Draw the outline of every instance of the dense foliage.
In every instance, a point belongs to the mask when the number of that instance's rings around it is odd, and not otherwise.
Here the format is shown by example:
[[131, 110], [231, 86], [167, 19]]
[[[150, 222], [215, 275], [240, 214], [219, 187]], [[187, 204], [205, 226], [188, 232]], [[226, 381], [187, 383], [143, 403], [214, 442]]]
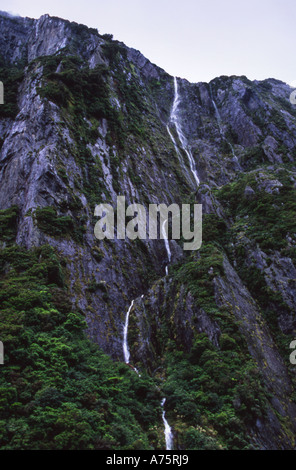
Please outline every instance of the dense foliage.
[[[29, 251], [12, 244], [0, 251], [0, 302], [1, 306], [0, 337], [5, 346], [5, 366], [1, 369], [0, 384], [1, 395], [0, 406], [0, 441], [2, 449], [68, 449], [149, 448], [152, 441], [157, 448], [163, 437], [157, 427], [160, 422], [160, 396], [151, 379], [145, 374], [139, 377], [124, 364], [114, 362], [89, 341], [84, 332], [86, 325], [82, 314], [73, 308], [67, 291], [63, 262], [48, 244]], [[11, 226], [11, 219], [6, 211], [0, 214]], [[14, 208], [10, 211], [13, 218]]]
[[22, 63], [11, 65], [7, 64], [0, 56], [0, 80], [4, 86], [4, 104], [1, 104], [0, 109], [0, 118], [14, 118], [18, 111], [17, 98], [18, 88], [21, 81], [23, 77], [24, 64]]
[[[216, 276], [223, 276], [223, 250], [219, 244], [225, 240], [225, 228], [222, 223], [222, 231], [213, 229], [215, 218], [211, 215], [205, 217], [204, 226], [205, 240], [209, 234], [213, 235], [212, 242], [204, 242], [200, 253], [191, 255], [186, 262], [174, 268], [175, 278], [193, 294], [198, 307], [203, 309], [220, 328], [219, 347], [213, 345], [206, 334], [195, 332], [195, 338], [189, 354], [180, 346], [170, 342], [167, 355], [167, 378], [164, 388], [179, 437], [180, 445], [195, 449], [245, 449], [250, 447], [248, 440], [248, 429], [255, 424], [256, 420], [264, 418], [267, 400], [267, 394], [260, 371], [249, 353], [245, 338], [240, 331], [239, 325], [228, 308], [217, 306], [214, 295], [213, 280]], [[219, 221], [216, 219], [216, 226], [221, 229]]]
[[[240, 163], [245, 171], [238, 178], [225, 166], [225, 179], [214, 189], [200, 187], [190, 195], [184, 175], [180, 159], [166, 131], [173, 95], [171, 79], [163, 72], [140, 74], [140, 68], [128, 60], [126, 47], [108, 35], [99, 36], [97, 31], [72, 23], [73, 42], [52, 56], [39, 57], [28, 65], [25, 74], [31, 87], [37, 84], [38, 102], [43, 102], [45, 119], [50, 118], [57, 137], [53, 153], [46, 156], [54, 165], [55, 206], [35, 206], [27, 212], [41, 240], [58, 244], [67, 240], [77, 249], [73, 257], [82, 258], [84, 243], [88, 244], [92, 264], [99, 273], [105, 256], [116, 281], [117, 293], [127, 296], [115, 272], [130, 280], [130, 259], [139, 261], [135, 271], [144, 289], [163, 283], [163, 308], [149, 317], [149, 301], [142, 300], [150, 335], [151, 356], [147, 360], [147, 371], [139, 359], [140, 376], [123, 362], [114, 361], [88, 339], [85, 318], [70, 294], [69, 259], [63, 258], [49, 243], [28, 250], [15, 243], [20, 211], [16, 205], [0, 212], [0, 339], [5, 345], [5, 366], [0, 368], [0, 449], [161, 449], [165, 448], [161, 405], [161, 397], [166, 396], [166, 417], [173, 426], [175, 447], [179, 449], [248, 449], [256, 446], [254, 436], [257, 428], [266, 426], [268, 413], [275, 410], [266, 377], [250, 353], [250, 339], [242, 333], [243, 311], [240, 319], [234, 315], [231, 303], [222, 305], [217, 301], [215, 282], [218, 278], [226, 283], [225, 260], [229, 260], [253, 298], [259, 313], [283, 358], [287, 360], [294, 326], [288, 325], [285, 332], [279, 326], [279, 318], [293, 318], [293, 313], [280, 292], [268, 285], [264, 270], [274, 265], [277, 256], [288, 257], [296, 263], [296, 180], [287, 150], [280, 140], [278, 151], [284, 164], [271, 165], [263, 145], [263, 138], [253, 147], [242, 147], [238, 134], [228, 125], [223, 139], [210, 118], [210, 106], [200, 117], [199, 129], [208, 129], [208, 141], [218, 139], [217, 160], [232, 155], [232, 144], [237, 147]], [[158, 273], [148, 245], [139, 239], [128, 247], [132, 256], [124, 260], [124, 251], [113, 249], [110, 241], [94, 246], [86, 233], [86, 219], [100, 200], [106, 201], [125, 189], [127, 181], [132, 193], [139, 195], [142, 203], [149, 204], [148, 196], [157, 194], [158, 175], [174, 175], [180, 197], [195, 203], [205, 190], [212, 198], [210, 208], [219, 202], [223, 211], [223, 218], [213, 213], [203, 215], [203, 246], [198, 252], [184, 255], [183, 259], [170, 266], [168, 278], [161, 279], [164, 261], [160, 258]], [[193, 298], [194, 311], [204, 315], [219, 332], [215, 341], [196, 326], [197, 318], [184, 321], [188, 340], [182, 342], [167, 293], [172, 285], [177, 299], [188, 294]], [[5, 84], [5, 105], [0, 107], [0, 118], [14, 118], [18, 112], [17, 94], [24, 68], [23, 64], [7, 65], [0, 59], [0, 79]], [[95, 295], [109, 307], [117, 298], [104, 280], [98, 280], [94, 271], [84, 282], [86, 303]], [[260, 130], [264, 130], [266, 116], [261, 109], [255, 112], [248, 104], [254, 93], [252, 82], [243, 77], [242, 82], [247, 86], [240, 107]], [[289, 131], [282, 109], [295, 117], [295, 111], [284, 98], [277, 97], [269, 118], [279, 133]], [[82, 52], [91, 34], [101, 38], [98, 65], [89, 68]], [[199, 130], [187, 123], [192, 142], [196, 141], [200, 168], [211, 176], [213, 160], [199, 145]], [[132, 360], [141, 339], [136, 317], [130, 318], [129, 333]], [[221, 77], [213, 84], [212, 94], [232, 89], [232, 77]], [[267, 99], [273, 87], [267, 81], [257, 85], [261, 95]], [[250, 255], [260, 249], [266, 265], [264, 269]], [[280, 425], [290, 434], [289, 424], [279, 416]], [[200, 87], [196, 85], [197, 102], [202, 103]], [[293, 386], [296, 380], [287, 364]], [[169, 179], [165, 194], [170, 197]], [[70, 167], [66, 160], [71, 156], [73, 160]], [[74, 291], [83, 294], [75, 284]], [[114, 321], [110, 308], [110, 323]]]

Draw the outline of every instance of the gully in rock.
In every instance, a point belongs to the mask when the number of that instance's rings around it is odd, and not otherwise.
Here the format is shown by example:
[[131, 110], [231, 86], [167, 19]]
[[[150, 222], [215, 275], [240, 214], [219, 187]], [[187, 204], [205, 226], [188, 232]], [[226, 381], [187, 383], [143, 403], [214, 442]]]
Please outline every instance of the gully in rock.
[[[170, 121], [175, 127], [181, 146], [183, 150], [186, 154], [188, 158], [191, 172], [193, 176], [196, 185], [198, 188], [200, 181], [197, 173], [196, 166], [193, 156], [190, 149], [187, 144], [187, 140], [182, 130], [178, 110], [180, 101], [180, 97], [178, 89], [178, 84], [177, 79], [178, 78], [174, 77], [174, 92], [175, 90], [174, 100], [172, 108], [170, 117]], [[173, 143], [177, 154], [180, 158], [180, 152], [178, 148], [177, 144], [167, 125], [168, 132]]]
[[[180, 101], [180, 96], [178, 90], [178, 86], [177, 77], [174, 77], [174, 99], [170, 116], [170, 121], [175, 127], [182, 148], [185, 152], [188, 158], [191, 172], [193, 176], [195, 183], [198, 188], [200, 182], [196, 168], [196, 165], [191, 151], [188, 147], [186, 138], [182, 130], [179, 117], [178, 109]], [[173, 135], [170, 130], [169, 125], [167, 125], [167, 130], [170, 137], [174, 145], [175, 150], [179, 158], [182, 167], [186, 175], [187, 171], [183, 161], [182, 155], [179, 149], [176, 141]], [[165, 245], [168, 257], [168, 262], [170, 265], [171, 259], [171, 254], [169, 242], [165, 237]], [[165, 221], [162, 227], [162, 232], [165, 233]], [[165, 268], [166, 275], [168, 275], [168, 264]]]
[[222, 127], [222, 122], [220, 114], [216, 104], [214, 100], [212, 98], [212, 103], [214, 107], [215, 111], [215, 113], [219, 129], [220, 134], [222, 138], [226, 141], [230, 148], [233, 156], [237, 161], [237, 158], [234, 152], [234, 150], [232, 144], [226, 139], [224, 131]]
[[227, 142], [227, 143], [231, 150], [233, 157], [234, 161], [238, 162], [237, 156], [236, 156], [232, 145], [226, 138], [224, 130], [222, 126], [222, 120], [218, 109], [216, 103], [213, 98], [212, 91], [211, 87], [210, 86], [210, 91], [211, 99], [215, 112], [216, 119], [218, 124], [220, 134], [224, 141]]

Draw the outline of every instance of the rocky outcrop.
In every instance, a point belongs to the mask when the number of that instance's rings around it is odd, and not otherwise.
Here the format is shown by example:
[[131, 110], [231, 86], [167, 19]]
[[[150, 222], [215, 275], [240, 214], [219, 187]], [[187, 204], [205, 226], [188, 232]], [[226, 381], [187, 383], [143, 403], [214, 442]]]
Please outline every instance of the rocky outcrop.
[[178, 347], [182, 347], [186, 352], [190, 352], [196, 334], [205, 333], [208, 337], [210, 341], [215, 347], [219, 347], [219, 339], [221, 332], [218, 324], [209, 317], [203, 309], [197, 306], [192, 295], [183, 285], [179, 285], [171, 279], [167, 278], [163, 278], [155, 283], [147, 293], [136, 299], [131, 315], [131, 321], [129, 338], [132, 346], [132, 360], [138, 365], [143, 366], [152, 373], [157, 369], [161, 367], [161, 362], [168, 337], [173, 338]]
[[[271, 396], [266, 417], [249, 426], [251, 444], [261, 448], [293, 448], [295, 406], [291, 397], [294, 373], [281, 355], [280, 347], [259, 304], [256, 285], [251, 293], [236, 271], [255, 268], [261, 273], [267, 288], [281, 297], [277, 328], [289, 338], [295, 331], [296, 292], [294, 254], [294, 232], [285, 233], [286, 252], [270, 248], [268, 254], [258, 245], [255, 234], [249, 231], [249, 213], [229, 214], [227, 204], [255, 204], [260, 194], [274, 198], [286, 191], [285, 178], [295, 185], [296, 177], [291, 168], [295, 163], [296, 133], [296, 111], [289, 101], [290, 87], [274, 79], [250, 82], [246, 77], [218, 77], [210, 83], [192, 83], [178, 78], [180, 98], [179, 117], [187, 149], [182, 144], [170, 119], [174, 96], [174, 80], [165, 71], [150, 62], [139, 52], [81, 25], [45, 15], [37, 20], [0, 15], [0, 55], [8, 75], [13, 68], [22, 72], [15, 99], [17, 113], [0, 114], [0, 210], [16, 205], [19, 209], [16, 243], [28, 249], [48, 243], [64, 258], [66, 276], [65, 285], [70, 290], [73, 307], [84, 313], [88, 335], [116, 360], [123, 360], [122, 342], [124, 319], [132, 298], [136, 300], [130, 315], [129, 339], [132, 364], [153, 374], [160, 369], [162, 379], [166, 375], [164, 359], [170, 340], [188, 356], [199, 335], [205, 335], [214, 349], [220, 352], [223, 321], [210, 312], [216, 309], [228, 312], [246, 340], [249, 352], [262, 374], [262, 383]], [[198, 284], [198, 295], [188, 288], [191, 278], [179, 283], [176, 272], [188, 258], [178, 241], [170, 241], [171, 263], [167, 277], [168, 254], [164, 240], [97, 240], [94, 236], [94, 206], [102, 202], [115, 205], [117, 195], [125, 195], [127, 204], [140, 203], [148, 210], [149, 204], [196, 202], [202, 204], [208, 230], [204, 239], [223, 253], [224, 275], [216, 275], [214, 256], [205, 272], [191, 274]], [[189, 148], [194, 159], [201, 185], [194, 185], [187, 152]], [[221, 202], [221, 192], [226, 186], [229, 197], [224, 206]], [[232, 191], [234, 181], [241, 189], [239, 202]], [[53, 232], [52, 225], [65, 223], [64, 230]], [[212, 297], [210, 305], [198, 304], [201, 299]], [[189, 262], [194, 265], [205, 255], [201, 254]], [[240, 184], [242, 175], [249, 175], [245, 183]], [[282, 176], [284, 165], [288, 175]]]
[[[270, 449], [275, 448], [274, 443], [275, 439], [284, 449], [287, 444], [287, 435], [294, 435], [296, 430], [295, 424], [296, 410], [296, 406], [291, 401], [292, 388], [286, 365], [279, 353], [270, 332], [259, 311], [255, 302], [226, 258], [223, 263], [225, 276], [215, 279], [215, 293], [217, 304], [231, 309], [231, 312], [238, 322], [243, 335], [246, 339], [250, 353], [257, 363], [262, 374], [267, 388], [271, 395], [270, 408], [267, 415], [268, 424], [270, 432], [269, 436], [262, 432], [263, 423], [257, 422], [254, 432], [258, 441], [263, 448]], [[283, 433], [278, 416], [287, 421], [287, 431]], [[290, 440], [289, 444], [290, 448], [294, 448], [294, 441]]]

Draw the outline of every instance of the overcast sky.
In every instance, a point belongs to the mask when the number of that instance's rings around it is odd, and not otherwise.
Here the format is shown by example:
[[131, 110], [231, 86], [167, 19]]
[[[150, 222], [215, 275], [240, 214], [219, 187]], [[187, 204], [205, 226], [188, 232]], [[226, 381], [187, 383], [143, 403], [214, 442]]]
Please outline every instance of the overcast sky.
[[112, 33], [115, 39], [123, 41], [126, 45], [138, 49], [154, 63], [165, 69], [169, 74], [188, 79], [192, 82], [207, 81], [221, 75], [244, 75], [253, 80], [273, 77], [289, 83], [296, 82], [295, 51], [295, 38], [296, 0], [83, 0], [51, 0], [47, 1], [37, 0], [0, 0], [0, 9], [16, 14], [37, 18], [46, 13], [97, 28], [100, 33]]

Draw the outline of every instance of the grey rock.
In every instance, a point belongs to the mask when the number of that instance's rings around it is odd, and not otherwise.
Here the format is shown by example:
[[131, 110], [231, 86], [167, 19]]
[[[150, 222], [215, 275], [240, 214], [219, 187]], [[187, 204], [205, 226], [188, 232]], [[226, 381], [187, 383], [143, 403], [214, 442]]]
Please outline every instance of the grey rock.
[[282, 159], [280, 155], [277, 154], [278, 143], [277, 142], [274, 137], [268, 135], [264, 141], [264, 143], [263, 148], [264, 152], [268, 159], [271, 163], [282, 163]]
[[[96, 202], [115, 203], [118, 194], [125, 195], [127, 203], [140, 202], [147, 210], [149, 203], [180, 204], [188, 200], [203, 204], [203, 213], [216, 215], [231, 226], [215, 193], [218, 188], [235, 180], [242, 171], [254, 171], [257, 183], [256, 191], [248, 184], [243, 194], [246, 200], [256, 197], [257, 190], [277, 195], [283, 187], [278, 172], [285, 156], [295, 164], [296, 126], [295, 114], [285, 101], [290, 87], [273, 79], [262, 82], [251, 82], [245, 77], [218, 77], [209, 84], [178, 79], [180, 101], [178, 110], [182, 131], [195, 161], [201, 183], [198, 188], [194, 183], [187, 155], [182, 147], [173, 124], [169, 123], [174, 97], [174, 79], [134, 49], [121, 45], [127, 56], [121, 55], [115, 68], [104, 52], [105, 39], [94, 31], [83, 29], [87, 39], [81, 41], [75, 24], [45, 15], [38, 20], [0, 15], [0, 53], [7, 63], [25, 62], [24, 76], [18, 91], [18, 115], [13, 119], [0, 119], [0, 186], [0, 208], [5, 209], [16, 203], [20, 209], [16, 242], [27, 248], [49, 243], [65, 258], [73, 308], [78, 308], [85, 314], [88, 335], [115, 359], [123, 360], [122, 344], [124, 319], [132, 298], [136, 300], [130, 316], [129, 335], [132, 361], [152, 373], [161, 366], [166, 339], [163, 330], [188, 354], [197, 335], [204, 333], [218, 350], [221, 328], [204, 309], [200, 308], [186, 285], [178, 285], [173, 275], [164, 277], [168, 259], [164, 240], [146, 240], [135, 242], [129, 240], [97, 241], [94, 236], [93, 208], [86, 191], [91, 166], [80, 164], [77, 158], [77, 145], [70, 116], [55, 103], [41, 97], [37, 89], [43, 85], [44, 69], [38, 58], [53, 54], [75, 53], [92, 69], [101, 64], [107, 66], [111, 106], [120, 116], [125, 126], [128, 121], [127, 99], [120, 90], [119, 78], [124, 81], [127, 90], [133, 87], [142, 109], [142, 122], [137, 134], [129, 129], [125, 132], [126, 148], [122, 153], [110, 141], [111, 123], [106, 119], [99, 119], [98, 137], [86, 143], [93, 167], [101, 169], [94, 174], [100, 184]], [[268, 326], [257, 304], [229, 261], [224, 259], [224, 274], [213, 279], [216, 305], [231, 312], [246, 339], [250, 353], [262, 374], [266, 388], [271, 395], [266, 418], [258, 420], [250, 432], [253, 444], [263, 448], [293, 448], [292, 436], [295, 432], [295, 406], [291, 397], [292, 387], [286, 363], [281, 356]], [[245, 262], [247, 267], [260, 269], [270, 290], [280, 294], [290, 311], [279, 312], [278, 321], [282, 332], [290, 334], [295, 332], [296, 290], [296, 271], [292, 259], [275, 252], [268, 256], [243, 233], [239, 241], [246, 251]], [[78, 214], [85, 223], [83, 242], [79, 243], [72, 238], [53, 238], [39, 229], [30, 213], [38, 207], [53, 206], [62, 214], [61, 206], [76, 198], [81, 204]], [[253, 162], [243, 163], [243, 156], [254, 147], [263, 152], [270, 164], [268, 168], [253, 169]], [[171, 263], [182, 261], [184, 254], [181, 243], [170, 241]], [[178, 146], [178, 153], [167, 131], [168, 123]], [[290, 248], [296, 244], [292, 232], [286, 240]], [[78, 211], [68, 208], [65, 212], [74, 219]], [[296, 182], [295, 173], [289, 169], [291, 181]], [[216, 102], [219, 115], [215, 112], [212, 100]], [[87, 119], [85, 123], [91, 130], [92, 122]], [[249, 225], [250, 217], [242, 222]], [[61, 63], [56, 72], [63, 71]], [[212, 276], [214, 272], [210, 267], [208, 273]], [[61, 176], [61, 167], [67, 180]], [[279, 109], [281, 102], [285, 109]]]
[[254, 190], [249, 186], [246, 186], [245, 190], [244, 191], [244, 197], [247, 199], [252, 199], [254, 198], [256, 194]]

